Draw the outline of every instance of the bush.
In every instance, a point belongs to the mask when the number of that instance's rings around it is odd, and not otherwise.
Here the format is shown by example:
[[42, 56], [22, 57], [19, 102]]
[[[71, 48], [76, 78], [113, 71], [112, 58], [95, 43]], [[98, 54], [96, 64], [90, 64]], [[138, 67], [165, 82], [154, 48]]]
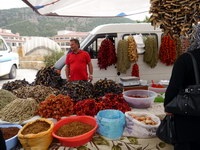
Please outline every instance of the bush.
[[59, 51], [58, 53], [58, 51], [54, 51], [53, 53], [52, 51], [52, 54], [45, 56], [44, 57], [44, 62], [46, 67], [48, 67], [52, 66], [56, 63], [59, 58], [60, 60], [60, 56], [61, 58], [64, 54], [64, 52], [63, 51]]

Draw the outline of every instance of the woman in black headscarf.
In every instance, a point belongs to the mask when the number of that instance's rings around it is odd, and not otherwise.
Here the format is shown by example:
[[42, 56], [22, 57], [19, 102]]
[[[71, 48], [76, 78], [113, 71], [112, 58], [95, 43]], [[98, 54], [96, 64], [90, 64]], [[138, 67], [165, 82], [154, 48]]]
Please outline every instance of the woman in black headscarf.
[[[174, 114], [167, 112], [165, 112], [169, 115], [174, 115], [175, 127], [177, 141], [174, 146], [174, 150], [196, 150], [200, 149], [200, 144], [199, 140], [200, 132], [200, 117], [194, 116], [186, 116]], [[173, 68], [170, 80], [169, 85], [166, 91], [165, 96], [164, 106], [165, 106], [178, 94], [179, 90], [185, 88], [189, 85], [194, 85], [195, 83], [195, 79], [193, 66], [190, 54], [184, 53], [182, 55], [178, 57], [173, 67]], [[198, 26], [195, 26], [195, 31], [192, 38], [192, 42], [189, 48], [188, 49], [194, 56], [197, 62], [199, 72], [200, 70], [200, 25], [196, 25]]]

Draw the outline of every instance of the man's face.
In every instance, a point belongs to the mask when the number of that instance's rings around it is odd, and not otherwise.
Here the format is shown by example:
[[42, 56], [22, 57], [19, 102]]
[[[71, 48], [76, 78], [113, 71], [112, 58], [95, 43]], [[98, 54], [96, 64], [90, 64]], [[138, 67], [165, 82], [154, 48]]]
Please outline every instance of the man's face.
[[79, 49], [78, 44], [77, 44], [73, 41], [71, 41], [70, 44], [71, 49], [74, 51], [74, 50], [78, 50]]

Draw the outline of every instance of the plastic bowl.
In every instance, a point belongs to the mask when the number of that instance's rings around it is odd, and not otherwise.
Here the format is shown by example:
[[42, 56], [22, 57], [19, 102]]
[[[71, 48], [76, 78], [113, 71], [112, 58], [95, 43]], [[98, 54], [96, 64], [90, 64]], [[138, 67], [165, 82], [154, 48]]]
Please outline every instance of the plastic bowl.
[[123, 92], [123, 96], [126, 102], [128, 102], [131, 107], [138, 108], [149, 108], [154, 101], [154, 100], [157, 95], [157, 93], [153, 91], [147, 90], [128, 90]]
[[[18, 142], [18, 138], [17, 133], [16, 135], [6, 140], [5, 141], [6, 145], [6, 149], [9, 150], [10, 150], [16, 147]], [[1, 124], [0, 127], [1, 128], [17, 127], [17, 128], [21, 129], [23, 127], [21, 125], [13, 124]]]
[[[90, 116], [70, 116], [70, 117], [62, 119], [56, 123], [53, 129], [52, 135], [57, 139], [58, 139], [61, 144], [61, 145], [69, 147], [76, 147], [81, 146], [85, 144], [91, 140], [97, 129], [98, 125], [95, 118]], [[77, 121], [89, 124], [90, 125], [94, 126], [94, 128], [88, 132], [78, 136], [70, 137], [63, 137], [56, 135], [57, 130], [64, 125], [68, 123], [75, 122], [73, 121]]]
[[165, 87], [162, 88], [158, 88], [152, 87], [152, 84], [149, 84], [148, 89], [149, 90], [153, 91], [157, 93], [161, 93], [159, 94], [165, 93], [167, 88], [166, 87], [167, 86], [162, 85]]

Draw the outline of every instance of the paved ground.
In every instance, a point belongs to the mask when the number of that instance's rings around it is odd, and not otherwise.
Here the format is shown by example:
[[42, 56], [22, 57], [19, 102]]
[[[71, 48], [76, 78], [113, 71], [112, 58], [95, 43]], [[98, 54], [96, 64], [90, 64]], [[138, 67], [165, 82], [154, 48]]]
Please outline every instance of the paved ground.
[[4, 83], [10, 82], [16, 80], [22, 80], [24, 79], [30, 83], [32, 83], [36, 77], [36, 75], [38, 71], [39, 70], [31, 69], [17, 69], [17, 76], [16, 78], [11, 80], [9, 79], [7, 78], [9, 77], [0, 77], [0, 89], [1, 89]]

